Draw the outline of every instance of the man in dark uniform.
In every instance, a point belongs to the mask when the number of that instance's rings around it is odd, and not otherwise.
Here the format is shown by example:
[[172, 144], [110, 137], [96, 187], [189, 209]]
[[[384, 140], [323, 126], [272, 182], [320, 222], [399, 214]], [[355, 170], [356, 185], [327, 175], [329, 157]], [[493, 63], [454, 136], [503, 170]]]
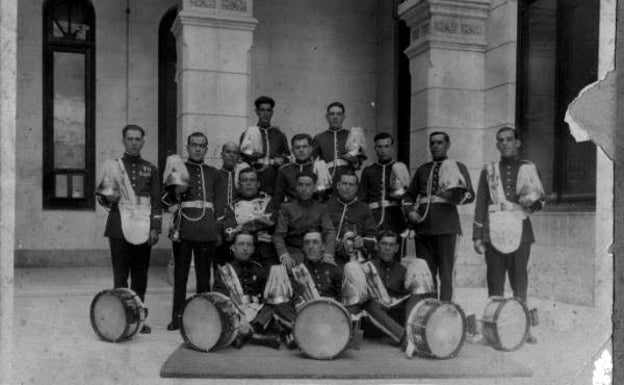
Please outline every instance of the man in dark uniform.
[[239, 195], [234, 200], [231, 205], [226, 208], [226, 214], [223, 222], [224, 234], [224, 242], [223, 247], [230, 247], [233, 235], [240, 231], [246, 231], [251, 233], [256, 237], [255, 256], [258, 262], [268, 269], [271, 265], [279, 263], [272, 239], [277, 213], [277, 208], [274, 200], [266, 193], [259, 191], [259, 183], [256, 171], [249, 167], [239, 171], [239, 182], [240, 186]]
[[[416, 233], [415, 242], [417, 257], [425, 260], [429, 266], [435, 284], [439, 273], [440, 286], [438, 290], [440, 300], [451, 301], [453, 297], [453, 273], [458, 237], [462, 233], [456, 205], [469, 203], [475, 198], [468, 170], [464, 164], [447, 159], [447, 152], [450, 146], [450, 140], [447, 134], [443, 132], [433, 132], [430, 136], [430, 150], [433, 160], [420, 166], [416, 172], [403, 201], [407, 203], [406, 213], [413, 224]], [[447, 186], [446, 180], [451, 180], [453, 176], [457, 180], [463, 179], [461, 186]], [[450, 171], [440, 172], [443, 168]]]
[[[128, 275], [131, 279], [131, 289], [144, 301], [147, 284], [151, 247], [157, 242], [161, 227], [160, 183], [157, 168], [149, 162], [141, 158], [140, 152], [144, 144], [145, 131], [139, 125], [128, 125], [123, 128], [123, 144], [125, 148], [125, 153], [121, 159], [116, 161], [120, 173], [123, 177], [121, 182], [122, 192], [126, 189], [126, 194], [122, 193], [119, 203], [107, 202], [98, 195], [98, 201], [103, 207], [110, 208], [104, 236], [109, 238], [115, 288], [128, 287]], [[135, 241], [129, 242], [125, 229], [133, 232], [138, 229], [131, 223], [122, 224], [122, 215], [120, 211], [120, 205], [131, 204], [135, 203], [144, 207], [149, 218], [149, 225], [143, 229], [150, 234], [139, 234], [146, 240], [138, 245]], [[150, 327], [144, 324], [141, 333], [151, 333]], [[135, 202], [127, 202], [128, 194], [133, 195]]]
[[[303, 262], [310, 274], [313, 280], [319, 295], [322, 297], [329, 297], [340, 301], [342, 300], [343, 274], [342, 268], [328, 263], [323, 260], [324, 249], [325, 245], [321, 232], [317, 229], [311, 229], [304, 234], [303, 239], [303, 251], [305, 255], [305, 261]], [[390, 317], [377, 300], [367, 299], [357, 304], [348, 304], [345, 308], [352, 314], [358, 314], [365, 310], [371, 321], [397, 344], [403, 344], [406, 330], [390, 318]]]
[[432, 291], [433, 287], [432, 281], [414, 280], [406, 285], [406, 277], [408, 269], [400, 263], [394, 260], [393, 257], [399, 249], [399, 244], [400, 238], [396, 233], [386, 230], [377, 234], [377, 246], [378, 250], [377, 257], [372, 261], [388, 294], [392, 300], [392, 304], [388, 308], [389, 315], [398, 323], [402, 325], [405, 324], [406, 319], [414, 305], [420, 300], [427, 297], [435, 297], [435, 292]]
[[326, 119], [329, 125], [328, 129], [317, 135], [313, 138], [314, 157], [319, 157], [326, 162], [335, 185], [339, 179], [341, 174], [347, 170], [354, 171], [360, 168], [362, 160], [361, 156], [350, 157], [346, 156], [347, 152], [345, 144], [350, 131], [342, 127], [345, 117], [345, 106], [339, 102], [333, 102], [327, 108]]
[[[527, 268], [531, 245], [535, 241], [529, 214], [542, 208], [544, 203], [544, 194], [535, 166], [530, 162], [518, 159], [521, 143], [516, 130], [510, 127], [503, 127], [497, 131], [497, 148], [501, 155], [501, 160], [484, 168], [481, 173], [478, 188], [473, 228], [474, 249], [479, 255], [484, 253], [487, 269], [488, 296], [504, 296], [505, 273], [508, 274], [514, 297], [521, 298], [526, 304], [527, 298], [528, 277]], [[533, 174], [536, 179], [534, 196], [525, 193], [517, 194], [519, 178], [523, 168], [534, 170]], [[514, 217], [520, 214], [518, 220], [492, 226], [491, 221], [492, 213], [508, 213]], [[496, 234], [501, 226], [517, 226], [517, 239], [502, 239]], [[536, 339], [529, 334], [527, 343], [537, 343]], [[505, 244], [512, 241], [511, 247]], [[509, 237], [509, 232], [505, 235]]]
[[304, 258], [302, 250], [303, 242], [303, 236], [308, 229], [313, 227], [321, 228], [326, 245], [325, 250], [324, 260], [334, 264], [335, 239], [336, 233], [326, 206], [313, 200], [316, 177], [313, 173], [304, 172], [297, 175], [297, 189], [298, 199], [291, 202], [283, 203], [279, 209], [277, 223], [273, 240], [280, 262], [289, 269], [295, 265], [302, 262]]
[[180, 328], [180, 316], [186, 297], [186, 288], [192, 255], [194, 255], [197, 285], [197, 293], [210, 291], [210, 272], [214, 249], [217, 238], [218, 230], [217, 220], [224, 215], [225, 202], [224, 185], [223, 179], [216, 169], [203, 163], [208, 146], [208, 139], [202, 132], [194, 132], [187, 138], [187, 149], [189, 158], [185, 163], [189, 177], [188, 189], [178, 197], [168, 194], [163, 197], [163, 202], [168, 205], [173, 206], [176, 226], [179, 232], [179, 240], [172, 241], [174, 260], [174, 291], [171, 321], [167, 328], [172, 331]]
[[278, 205], [285, 201], [291, 201], [295, 200], [297, 195], [296, 188], [297, 184], [296, 177], [301, 172], [313, 173], [313, 163], [310, 156], [312, 151], [311, 143], [312, 139], [310, 135], [306, 134], [297, 134], [292, 137], [291, 142], [292, 151], [296, 161], [284, 165], [279, 168], [273, 196]]
[[[267, 271], [262, 265], [252, 259], [255, 251], [254, 238], [253, 234], [244, 230], [234, 233], [231, 247], [234, 259], [223, 267], [232, 269], [240, 285], [242, 296], [235, 295], [231, 292], [236, 284], [230, 281], [220, 273], [215, 276], [214, 290], [230, 297], [236, 304], [240, 308], [248, 307], [251, 312], [245, 312], [243, 323], [248, 323], [248, 327], [240, 328], [238, 338], [233, 342], [233, 347], [240, 348], [246, 341], [275, 348], [279, 348], [280, 342], [279, 335], [261, 335], [266, 333], [273, 319], [279, 322], [284, 319], [288, 319], [287, 324], [291, 327], [296, 314], [294, 307], [289, 304], [271, 305], [263, 304], [263, 293], [267, 280]], [[273, 314], [278, 314], [277, 318]]]
[[342, 265], [349, 261], [350, 257], [345, 251], [344, 243], [344, 237], [346, 233], [350, 233], [354, 238], [353, 250], [363, 250], [367, 258], [374, 245], [374, 239], [376, 231], [375, 226], [375, 222], [367, 204], [358, 200], [356, 196], [358, 189], [358, 177], [351, 171], [347, 171], [341, 175], [337, 185], [337, 194], [332, 197], [326, 204], [329, 213], [336, 231], [336, 240], [338, 244], [336, 252], [336, 261]]
[[[275, 102], [271, 97], [262, 96], [254, 101], [258, 118], [257, 126], [260, 132], [262, 140], [262, 152], [255, 155], [251, 155], [242, 153], [243, 160], [253, 167], [257, 170], [260, 182], [260, 190], [272, 195], [274, 191], [278, 168], [289, 161], [288, 157], [290, 153], [288, 146], [288, 141], [285, 135], [278, 127], [271, 124]], [[241, 137], [241, 144], [244, 137], [244, 133]]]
[[233, 201], [237, 194], [237, 177], [236, 173], [240, 158], [239, 147], [235, 142], [227, 142], [222, 147], [221, 157], [222, 159], [222, 167], [219, 171], [224, 181], [226, 197], [225, 203], [226, 207], [232, 204]]
[[[358, 195], [358, 199], [368, 205], [376, 221], [377, 231], [390, 230], [400, 235], [405, 230], [406, 226], [404, 215], [401, 208], [400, 193], [393, 190], [391, 182], [392, 170], [396, 161], [392, 159], [394, 140], [389, 133], [383, 132], [378, 134], [374, 138], [375, 146], [374, 146], [377, 156], [377, 162], [365, 168], [362, 172]], [[399, 251], [395, 257], [399, 262], [402, 257]]]

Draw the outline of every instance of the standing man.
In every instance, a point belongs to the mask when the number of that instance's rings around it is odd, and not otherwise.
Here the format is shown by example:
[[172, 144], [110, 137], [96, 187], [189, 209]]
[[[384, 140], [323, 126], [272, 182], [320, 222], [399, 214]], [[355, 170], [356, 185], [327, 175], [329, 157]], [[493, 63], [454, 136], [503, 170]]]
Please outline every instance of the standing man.
[[[223, 222], [224, 232], [224, 242], [219, 252], [230, 254], [225, 248], [230, 248], [233, 236], [240, 231], [250, 232], [255, 238], [256, 250], [255, 257], [260, 264], [268, 270], [271, 265], [279, 263], [272, 240], [272, 235], [274, 230], [277, 213], [276, 202], [266, 193], [259, 191], [259, 183], [256, 171], [249, 167], [239, 171], [239, 194], [227, 208], [225, 218]], [[228, 261], [225, 257], [221, 256], [222, 260]]]
[[291, 201], [295, 200], [297, 195], [296, 188], [297, 184], [296, 177], [301, 172], [313, 173], [313, 163], [311, 158], [312, 148], [311, 143], [313, 138], [308, 134], [297, 134], [292, 137], [291, 142], [292, 151], [294, 155], [295, 161], [284, 165], [279, 168], [274, 193], [274, 199], [279, 204], [285, 201]]
[[240, 156], [239, 145], [233, 142], [227, 142], [222, 147], [221, 155], [222, 163], [222, 168], [219, 170], [220, 174], [224, 181], [226, 199], [225, 203], [227, 207], [232, 203], [237, 194], [237, 189], [238, 171], [242, 168], [248, 167], [246, 164], [239, 164]]
[[[351, 171], [347, 171], [341, 175], [337, 185], [337, 195], [334, 195], [326, 204], [329, 213], [336, 232], [336, 240], [338, 245], [336, 252], [336, 261], [342, 265], [350, 261], [350, 256], [347, 249], [358, 250], [364, 251], [364, 258], [373, 250], [376, 231], [374, 219], [367, 204], [360, 201], [356, 197], [358, 189], [358, 177]], [[345, 248], [345, 234], [353, 238], [353, 246]]]
[[[149, 162], [141, 158], [140, 152], [144, 144], [145, 130], [137, 125], [127, 125], [121, 130], [125, 152], [122, 158], [106, 162], [102, 185], [107, 173], [117, 186], [119, 193], [118, 203], [98, 195], [98, 202], [103, 206], [110, 209], [104, 236], [109, 238], [115, 288], [128, 287], [128, 275], [131, 279], [131, 288], [144, 302], [147, 283], [151, 248], [158, 240], [161, 227], [160, 183], [157, 168]], [[151, 333], [151, 328], [145, 324], [140, 333]]]
[[405, 196], [406, 212], [410, 221], [414, 224], [416, 253], [418, 257], [425, 260], [430, 269], [435, 284], [439, 275], [440, 285], [438, 289], [440, 300], [451, 301], [453, 297], [453, 273], [458, 237], [462, 233], [456, 205], [469, 203], [475, 198], [469, 174], [465, 165], [447, 158], [447, 153], [450, 146], [449, 136], [443, 132], [432, 132], [429, 137], [430, 145], [430, 150], [433, 160], [420, 166], [417, 170]]
[[174, 290], [171, 320], [167, 330], [178, 330], [180, 326], [180, 318], [183, 306], [186, 299], [186, 289], [191, 260], [194, 254], [197, 285], [197, 293], [210, 291], [210, 273], [213, 254], [218, 232], [217, 219], [223, 216], [225, 207], [224, 182], [218, 171], [214, 168], [205, 164], [204, 159], [208, 146], [208, 139], [202, 132], [194, 132], [187, 138], [187, 150], [189, 158], [185, 163], [189, 177], [188, 189], [178, 196], [163, 196], [163, 202], [168, 205], [173, 206], [176, 227], [179, 233], [179, 239], [172, 242], [174, 259]]
[[317, 135], [313, 138], [314, 157], [319, 157], [326, 162], [335, 185], [339, 179], [341, 174], [348, 170], [354, 171], [360, 168], [362, 161], [366, 159], [364, 154], [365, 148], [360, 148], [360, 152], [355, 155], [349, 154], [346, 147], [347, 139], [349, 135], [350, 131], [342, 127], [345, 117], [345, 106], [340, 102], [333, 102], [327, 107], [326, 118], [330, 128]]
[[265, 96], [261, 96], [254, 102], [258, 119], [257, 126], [253, 126], [247, 129], [241, 136], [241, 153], [244, 161], [256, 169], [259, 177], [261, 190], [271, 195], [273, 194], [278, 168], [289, 161], [288, 157], [290, 153], [286, 136], [282, 133], [278, 127], [271, 124], [275, 102], [272, 98]]
[[303, 248], [303, 235], [311, 228], [321, 228], [325, 244], [324, 261], [334, 263], [334, 257], [336, 233], [326, 206], [313, 200], [313, 196], [316, 180], [316, 174], [303, 172], [297, 175], [297, 199], [293, 201], [282, 204], [278, 213], [278, 218], [273, 240], [280, 262], [289, 269], [304, 260]]
[[[362, 173], [358, 195], [358, 199], [368, 205], [375, 219], [376, 223], [377, 231], [390, 230], [397, 234], [401, 234], [405, 229], [406, 225], [404, 215], [401, 208], [401, 198], [405, 190], [395, 188], [396, 183], [393, 183], [393, 172], [396, 164], [404, 169], [408, 168], [393, 159], [393, 151], [394, 139], [389, 133], [383, 132], [377, 134], [374, 138], [374, 146], [377, 156], [377, 162], [365, 168]], [[398, 252], [395, 258], [400, 261], [401, 256]]]
[[[528, 161], [519, 159], [519, 150], [521, 143], [516, 130], [510, 127], [503, 127], [497, 131], [497, 148], [501, 155], [501, 161], [485, 165], [480, 175], [473, 227], [474, 248], [479, 255], [484, 253], [487, 269], [488, 296], [504, 296], [505, 273], [508, 274], [514, 297], [521, 298], [526, 304], [527, 298], [528, 277], [527, 268], [531, 245], [535, 241], [529, 214], [539, 210], [544, 206], [544, 191], [535, 165]], [[529, 334], [527, 343], [537, 343], [536, 338]]]

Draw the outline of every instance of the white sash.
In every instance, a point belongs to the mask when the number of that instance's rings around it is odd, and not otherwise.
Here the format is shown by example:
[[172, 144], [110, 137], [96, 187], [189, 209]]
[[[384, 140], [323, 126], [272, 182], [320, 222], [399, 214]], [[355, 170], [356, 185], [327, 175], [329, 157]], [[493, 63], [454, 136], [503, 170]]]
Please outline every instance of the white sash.
[[123, 162], [119, 159], [117, 161], [122, 177], [120, 182], [121, 196], [118, 206], [121, 219], [122, 231], [125, 239], [130, 243], [136, 245], [140, 245], [145, 243], [149, 240], [151, 207], [150, 199], [137, 199], [131, 183], [125, 169]]
[[234, 211], [235, 217], [237, 224], [243, 224], [253, 220], [259, 219], [263, 218], [268, 219], [268, 215], [264, 213], [271, 199], [267, 196], [260, 198], [256, 198], [252, 200], [240, 200], [234, 204]]
[[502, 253], [507, 254], [514, 252], [519, 248], [522, 236], [523, 221], [527, 216], [526, 212], [518, 205], [510, 202], [506, 199], [501, 181], [499, 167], [499, 162], [493, 162], [486, 165], [486, 172], [490, 194], [493, 204], [488, 208], [490, 240], [492, 246]]

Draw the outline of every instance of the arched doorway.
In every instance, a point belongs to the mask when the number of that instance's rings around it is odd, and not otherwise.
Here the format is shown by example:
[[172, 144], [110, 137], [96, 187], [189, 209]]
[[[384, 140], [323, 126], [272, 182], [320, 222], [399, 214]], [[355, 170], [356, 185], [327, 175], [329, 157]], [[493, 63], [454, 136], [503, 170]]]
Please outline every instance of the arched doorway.
[[176, 66], [177, 62], [176, 41], [174, 34], [170, 31], [178, 12], [177, 7], [173, 7], [163, 16], [159, 27], [158, 74], [159, 78], [158, 95], [158, 165], [161, 172], [164, 170], [165, 162], [167, 156], [177, 153], [177, 99]]

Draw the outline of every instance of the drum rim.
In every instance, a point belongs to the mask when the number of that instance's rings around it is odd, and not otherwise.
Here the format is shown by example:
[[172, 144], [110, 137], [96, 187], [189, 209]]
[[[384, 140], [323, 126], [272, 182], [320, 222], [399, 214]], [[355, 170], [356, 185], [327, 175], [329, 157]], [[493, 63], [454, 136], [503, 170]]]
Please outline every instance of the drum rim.
[[497, 296], [490, 299], [486, 305], [486, 306], [493, 302], [499, 302], [493, 316], [493, 321], [486, 322], [488, 325], [492, 324], [497, 325], [498, 318], [502, 309], [507, 302], [514, 301], [518, 302], [524, 310], [525, 318], [525, 331], [520, 342], [511, 348], [505, 348], [502, 346], [500, 337], [497, 327], [491, 327], [496, 341], [492, 346], [498, 350], [510, 352], [519, 349], [525, 342], [530, 329], [528, 312], [528, 308], [524, 302], [520, 298], [514, 297], [507, 297]]
[[[190, 301], [196, 298], [200, 297], [205, 299], [210, 298], [207, 294], [217, 294], [222, 296], [226, 298], [231, 301], [229, 297], [219, 292], [205, 292], [201, 293], [197, 293], [190, 297], [186, 300], [179, 315], [180, 319], [180, 333], [184, 341], [188, 346], [194, 350], [205, 353], [210, 352], [218, 348], [222, 347], [224, 336], [221, 334], [214, 345], [209, 349], [200, 348], [192, 342], [188, 337], [185, 330], [184, 324], [182, 321], [182, 317], [187, 306]], [[218, 311], [219, 315], [222, 325], [225, 325], [224, 315]], [[211, 302], [215, 308], [217, 307]]]
[[[433, 314], [440, 306], [449, 304], [455, 307], [459, 312], [462, 322], [463, 333], [457, 346], [452, 352], [444, 356], [439, 356], [432, 353], [430, 347], [426, 334], [426, 328], [422, 328], [419, 332], [423, 341], [425, 347], [427, 348], [428, 352], [416, 350], [417, 353], [420, 353], [430, 358], [439, 359], [447, 359], [454, 358], [462, 349], [466, 339], [466, 318], [465, 313], [461, 307], [461, 306], [451, 301], [442, 301], [433, 298], [429, 299], [424, 299], [423, 301], [431, 300], [427, 302], [433, 306], [427, 310], [427, 312], [423, 318], [424, 325], [426, 325]], [[424, 303], [423, 306], [427, 304], [428, 303]]]
[[[353, 334], [354, 332], [350, 314], [346, 308], [339, 302], [331, 298], [327, 297], [322, 297], [307, 302], [298, 309], [295, 319], [293, 323], [292, 333], [296, 344], [300, 351], [305, 355], [311, 358], [319, 360], [332, 360], [335, 358], [340, 356], [350, 345], [353, 339]], [[347, 317], [349, 328], [349, 337], [344, 347], [338, 352], [334, 356], [325, 357], [310, 353], [301, 348], [299, 340], [295, 331], [295, 327], [297, 319], [301, 311], [310, 305], [318, 303], [327, 303], [337, 305], [343, 314]]]
[[[116, 288], [112, 289], [106, 289], [98, 292], [92, 301], [90, 307], [90, 319], [92, 327], [100, 339], [104, 341], [114, 343], [123, 341], [128, 340], [135, 335], [138, 330], [139, 322], [137, 322], [137, 328], [133, 333], [129, 333], [130, 331], [130, 324], [128, 321], [130, 315], [127, 307], [123, 305], [123, 300], [122, 291], [128, 290], [129, 291], [136, 296], [134, 292], [127, 288]], [[126, 320], [126, 324], [123, 332], [120, 337], [116, 338], [109, 338], [105, 336], [100, 332], [96, 326], [94, 313], [96, 301], [105, 294], [111, 294], [122, 302], [122, 306], [123, 306]], [[123, 290], [117, 290], [119, 289], [125, 289]]]

